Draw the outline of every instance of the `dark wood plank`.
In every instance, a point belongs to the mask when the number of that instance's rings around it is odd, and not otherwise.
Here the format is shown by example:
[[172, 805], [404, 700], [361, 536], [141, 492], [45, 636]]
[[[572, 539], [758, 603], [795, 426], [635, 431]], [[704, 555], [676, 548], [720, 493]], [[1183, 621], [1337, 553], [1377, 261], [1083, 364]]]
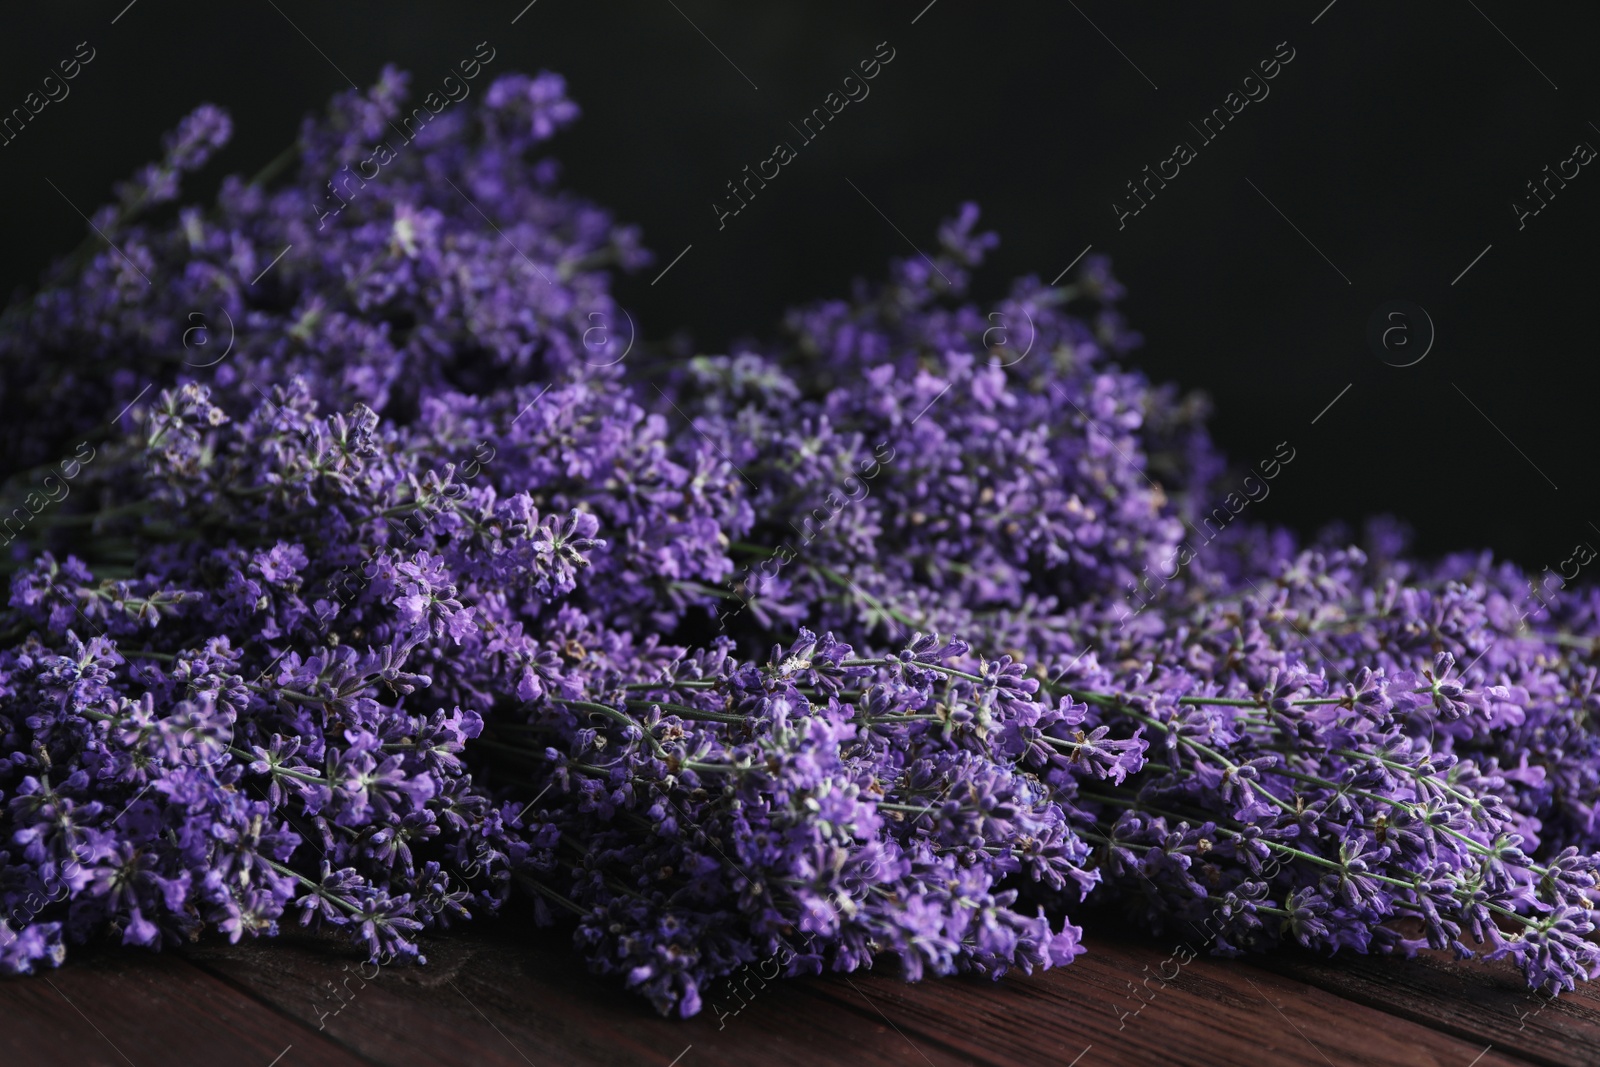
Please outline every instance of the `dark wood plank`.
[[[564, 955], [547, 949], [530, 953], [525, 945], [497, 944], [483, 956], [484, 967], [474, 975], [481, 1009], [494, 1018], [500, 1011], [559, 1057], [569, 1048], [592, 1049], [595, 1063], [618, 1063], [614, 1049], [617, 1036], [625, 1035], [636, 1053], [628, 1062], [666, 1064], [692, 1044], [692, 1052], [685, 1056], [680, 1067], [749, 1067], [753, 1064], [802, 1067], [834, 1063], [915, 1067], [962, 1064], [970, 1061], [938, 1049], [925, 1049], [926, 1058], [880, 1017], [859, 1011], [840, 1011], [810, 993], [811, 980], [775, 981], [762, 986], [758, 977], [748, 983], [742, 1010], [733, 996], [721, 998], [726, 1014], [720, 1019], [710, 1010], [689, 1021], [659, 1019], [641, 1002], [579, 971]], [[592, 1020], [581, 1028], [572, 1027], [571, 1019], [588, 1014]], [[537, 999], [527, 996], [530, 987], [542, 990]], [[514, 975], [509, 985], [501, 976]]]
[[851, 985], [831, 978], [823, 985], [840, 1005], [867, 996], [913, 1039], [936, 1040], [976, 1061], [998, 1065], [1071, 1064], [1080, 1054], [1079, 1067], [1114, 1065], [1196, 1065], [1281, 1064], [1301, 1067], [1435, 1067], [1488, 1067], [1521, 1062], [1503, 1053], [1345, 999], [1302, 982], [1237, 961], [1195, 958], [1163, 987], [1158, 978], [1150, 981], [1147, 1004], [1139, 1011], [1128, 986], [1162, 970], [1172, 952], [1108, 937], [1089, 937], [1089, 951], [1070, 966], [1030, 977], [1010, 976], [998, 983], [967, 978], [908, 986], [880, 976], [856, 976]]
[[159, 955], [133, 950], [76, 954], [66, 966], [43, 975], [0, 979], [0, 1064], [34, 1067], [146, 1067], [152, 1065], [223, 1064], [251, 1067], [351, 1067], [365, 1062], [170, 952]]
[[1457, 961], [1447, 953], [1429, 953], [1411, 960], [1352, 956], [1326, 960], [1292, 952], [1262, 962], [1272, 970], [1398, 1017], [1416, 1020], [1479, 1045], [1513, 1050], [1523, 1060], [1553, 1067], [1600, 1064], [1600, 997], [1588, 986], [1554, 999], [1529, 992], [1520, 973], [1508, 962]]
[[292, 1045], [277, 1067], [356, 1064], [508, 1067], [631, 1064], [686, 1067], [846, 1064], [874, 1067], [1158, 1065], [1286, 1064], [1292, 1067], [1501, 1067], [1511, 1063], [1600, 1064], [1600, 1001], [1588, 995], [1559, 1001], [1522, 1021], [1515, 1012], [1531, 1008], [1505, 969], [1374, 958], [1333, 961], [1290, 955], [1249, 962], [1194, 958], [1165, 984], [1151, 977], [1142, 1011], [1129, 988], [1164, 969], [1170, 950], [1094, 927], [1088, 953], [1069, 967], [1028, 978], [932, 980], [911, 986], [884, 972], [749, 985], [745, 1007], [720, 1019], [711, 1010], [691, 1021], [661, 1020], [643, 1001], [587, 974], [560, 935], [509, 924], [490, 925], [432, 940], [427, 967], [388, 967], [363, 980], [349, 948], [301, 935], [234, 946], [209, 940], [165, 956], [131, 952], [90, 954], [47, 976], [0, 982], [0, 1064], [180, 1064], [213, 1062], [263, 1067]]
[[341, 968], [357, 959], [344, 950], [303, 938], [234, 946], [204, 944], [187, 950], [189, 957], [284, 1012], [376, 1062], [395, 1067], [419, 1064], [525, 1067], [528, 1063], [574, 1065], [652, 1064], [665, 1067], [692, 1046], [679, 1067], [749, 1067], [753, 1063], [800, 1067], [832, 1062], [888, 1067], [964, 1064], [971, 1059], [933, 1050], [926, 1058], [877, 1015], [839, 1007], [809, 994], [805, 982], [752, 983], [746, 1008], [719, 1021], [711, 1011], [688, 1021], [659, 1018], [644, 1001], [588, 974], [561, 936], [490, 927], [468, 936], [434, 938], [426, 967], [388, 967], [364, 985], [354, 980], [343, 1008], [333, 1015], [321, 1016], [335, 1002], [325, 992], [328, 981], [341, 982], [351, 973]]
[[430, 945], [430, 965], [423, 967], [392, 965], [377, 970], [364, 966], [362, 956], [332, 943], [288, 935], [272, 941], [243, 942], [235, 947], [206, 941], [185, 950], [187, 958], [331, 1041], [379, 1064], [470, 1063], [493, 1067], [523, 1067], [525, 1061], [480, 1023], [474, 1028], [450, 1009], [451, 981], [456, 980], [476, 949], [474, 940], [440, 938]]

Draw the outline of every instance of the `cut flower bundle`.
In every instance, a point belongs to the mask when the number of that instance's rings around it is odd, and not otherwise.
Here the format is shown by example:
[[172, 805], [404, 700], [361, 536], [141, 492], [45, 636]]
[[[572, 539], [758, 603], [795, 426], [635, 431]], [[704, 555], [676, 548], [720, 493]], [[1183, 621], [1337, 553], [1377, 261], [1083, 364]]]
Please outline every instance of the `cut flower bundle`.
[[[786, 975], [893, 963], [906, 977], [1060, 966], [1084, 950], [1069, 914], [1086, 899], [1118, 902], [1146, 929], [1203, 929], [1208, 951], [1229, 954], [1293, 943], [1321, 950], [1410, 953], [1425, 945], [1516, 961], [1532, 986], [1558, 992], [1600, 972], [1594, 927], [1600, 829], [1595, 590], [1530, 597], [1527, 575], [1486, 555], [1414, 561], [1394, 528], [1375, 523], [1359, 549], [1332, 533], [1309, 544], [1241, 518], [1151, 586], [1231, 480], [1203, 430], [1204, 406], [1116, 364], [1138, 341], [1115, 309], [1122, 287], [1096, 257], [1064, 288], [1022, 278], [991, 308], [967, 300], [967, 278], [993, 243], [969, 206], [941, 229], [939, 255], [895, 263], [887, 283], [791, 311], [772, 341], [709, 357], [595, 340], [594, 321], [622, 322], [607, 272], [646, 264], [636, 233], [562, 190], [541, 145], [577, 114], [557, 76], [502, 76], [477, 101], [442, 111], [331, 220], [318, 214], [326, 186], [406, 114], [407, 78], [390, 69], [370, 92], [344, 94], [256, 179], [226, 178], [213, 207], [175, 206], [180, 182], [228, 140], [227, 116], [201, 107], [93, 221], [106, 238], [65, 259], [0, 321], [4, 446], [11, 581], [0, 658], [0, 971], [31, 971], [91, 938], [160, 947], [215, 930], [235, 939], [295, 924], [345, 932], [375, 959], [421, 957], [432, 931], [510, 907], [573, 930], [577, 951], [667, 1012], [694, 1014], [720, 977], [776, 959]], [[235, 328], [225, 357], [190, 358], [194, 308]], [[71, 494], [39, 495], [65, 457], [75, 469]]]

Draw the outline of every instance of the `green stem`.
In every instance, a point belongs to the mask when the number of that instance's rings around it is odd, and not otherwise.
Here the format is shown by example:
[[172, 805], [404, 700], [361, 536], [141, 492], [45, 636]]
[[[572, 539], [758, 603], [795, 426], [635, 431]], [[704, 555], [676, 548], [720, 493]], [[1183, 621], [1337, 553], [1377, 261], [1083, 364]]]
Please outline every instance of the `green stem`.
[[599, 714], [612, 719], [622, 725], [636, 728], [642, 733], [658, 757], [664, 759], [670, 758], [670, 754], [650, 730], [622, 711], [603, 704], [576, 700], [560, 700], [560, 702], [577, 709]]
[[[1345, 864], [1263, 838], [1255, 838], [1259, 843], [1278, 853], [1347, 875], [1349, 871]], [[1080, 790], [1080, 797], [1182, 821], [1191, 821], [1196, 817], [1179, 815], [1146, 805], [1133, 798], [1120, 798]], [[1407, 881], [1368, 871], [1364, 877], [1396, 887], [1420, 893], [1420, 880]], [[1538, 922], [1498, 905], [1486, 903], [1488, 909], [1530, 927], [1540, 926]], [[1226, 835], [1237, 841], [1244, 841], [1245, 837], [1239, 830], [1219, 825], [1218, 836]], [[1454, 891], [1453, 895], [1464, 903], [1470, 900], [1472, 894], [1463, 887]], [[1118, 847], [1139, 847], [1118, 842]]]
[[897, 608], [889, 607], [846, 577], [819, 563], [812, 562], [805, 564], [833, 583], [859, 595], [875, 610], [886, 616], [891, 618], [916, 631], [927, 631], [932, 629], [925, 622], [914, 619], [906, 615]]
[[290, 145], [265, 165], [251, 179], [249, 185], [258, 187], [265, 185], [279, 175], [292, 162], [300, 155], [300, 145], [297, 141]]
[[669, 702], [630, 699], [624, 702], [628, 707], [656, 708], [685, 719], [731, 724], [744, 724], [750, 721], [749, 717], [740, 714], [709, 711]]
[[[312, 784], [325, 785], [330, 784], [329, 779], [324, 777], [274, 763], [269, 760], [269, 774], [273, 776], [283, 776], [292, 778]], [[253, 753], [235, 746], [229, 746], [229, 752], [252, 763], [257, 761], [258, 757]]]

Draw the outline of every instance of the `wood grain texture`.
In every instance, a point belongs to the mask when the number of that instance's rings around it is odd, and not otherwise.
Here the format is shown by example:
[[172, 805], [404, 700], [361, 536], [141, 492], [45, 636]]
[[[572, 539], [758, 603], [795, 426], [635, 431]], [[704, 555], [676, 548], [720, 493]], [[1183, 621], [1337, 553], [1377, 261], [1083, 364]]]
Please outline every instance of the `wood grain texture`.
[[333, 1065], [533, 1067], [635, 1064], [657, 1067], [778, 1067], [847, 1064], [869, 1067], [1185, 1065], [1285, 1064], [1294, 1067], [1504, 1067], [1509, 1064], [1600, 1065], [1600, 997], [1584, 994], [1548, 1004], [1526, 995], [1509, 969], [1424, 957], [1413, 961], [1356, 957], [1332, 961], [1292, 953], [1250, 962], [1195, 958], [1178, 968], [1169, 945], [1123, 935], [1110, 923], [1087, 937], [1088, 952], [1068, 968], [993, 982], [973, 977], [908, 984], [880, 972], [767, 983], [753, 976], [736, 997], [719, 991], [717, 1008], [688, 1021], [659, 1019], [646, 1003], [585, 972], [561, 935], [496, 923], [433, 939], [428, 966], [359, 971], [360, 957], [327, 940], [291, 935], [274, 942], [203, 942], [166, 955], [105, 950], [80, 954], [58, 972], [0, 981], [0, 1066], [241, 1064], [250, 1067]]
[[1265, 966], [1356, 1003], [1370, 1006], [1399, 1018], [1417, 1020], [1478, 1045], [1511, 1050], [1524, 1061], [1556, 1067], [1600, 1064], [1600, 995], [1587, 987], [1555, 999], [1529, 992], [1515, 968], [1508, 962], [1455, 961], [1449, 953], [1426, 953], [1412, 960], [1350, 956], [1328, 961], [1294, 953], [1261, 962]]
[[[1080, 1065], [1226, 1065], [1266, 1063], [1311, 1067], [1433, 1067], [1466, 1067], [1476, 1059], [1478, 1067], [1518, 1062], [1493, 1051], [1477, 1059], [1484, 1046], [1350, 1000], [1303, 982], [1235, 961], [1193, 959], [1164, 987], [1158, 977], [1143, 987], [1144, 978], [1161, 972], [1171, 950], [1106, 938], [1089, 941], [1090, 951], [1067, 968], [995, 983], [963, 978], [908, 987], [882, 978], [860, 977], [853, 981], [907, 1031], [939, 1037], [974, 1062], [999, 1065], [1069, 1063], [1081, 1053]], [[829, 982], [839, 1002], [847, 1002], [852, 991]], [[1129, 983], [1141, 986], [1145, 1000], [1141, 1010]]]
[[363, 1061], [174, 954], [83, 952], [66, 966], [40, 976], [0, 980], [0, 1063], [10, 1067], [69, 1064], [79, 1067], [118, 1067], [187, 1064], [231, 1064], [265, 1067], [281, 1056], [276, 1067], [350, 1067]]
[[[364, 986], [351, 981], [349, 997], [336, 1015], [322, 1016], [335, 1002], [325, 983], [347, 977], [342, 968], [359, 958], [306, 940], [191, 949], [190, 959], [312, 1028], [322, 1025], [327, 1039], [381, 1064], [508, 1065], [667, 1064], [692, 1045], [680, 1066], [845, 1063], [882, 1066], [927, 1063], [878, 1017], [838, 1008], [808, 993], [806, 982], [751, 983], [746, 1008], [719, 1021], [710, 1011], [688, 1021], [661, 1019], [645, 1002], [587, 974], [559, 937], [524, 931], [515, 936], [474, 936], [434, 940], [428, 967], [386, 968]], [[969, 1060], [941, 1054], [930, 1061], [940, 1067]]]

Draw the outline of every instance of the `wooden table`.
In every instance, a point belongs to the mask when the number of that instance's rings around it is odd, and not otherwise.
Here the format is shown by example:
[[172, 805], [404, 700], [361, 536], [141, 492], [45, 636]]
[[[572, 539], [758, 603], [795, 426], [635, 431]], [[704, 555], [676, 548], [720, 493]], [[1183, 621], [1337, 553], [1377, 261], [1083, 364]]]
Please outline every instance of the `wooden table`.
[[200, 1064], [259, 1067], [382, 1065], [730, 1067], [837, 1064], [929, 1067], [959, 1064], [1101, 1067], [1117, 1064], [1493, 1067], [1506, 1064], [1600, 1064], [1600, 993], [1585, 991], [1545, 1004], [1506, 967], [1430, 957], [1413, 960], [1284, 956], [1248, 962], [1195, 958], [1166, 984], [1152, 978], [1141, 1011], [1128, 987], [1159, 971], [1172, 975], [1171, 946], [1122, 933], [1114, 921], [1089, 925], [1088, 953], [1066, 968], [1031, 977], [932, 980], [912, 986], [880, 973], [752, 984], [745, 1008], [720, 1020], [709, 1012], [687, 1022], [661, 1019], [641, 1000], [589, 975], [558, 935], [496, 922], [432, 940], [427, 967], [387, 967], [366, 983], [354, 975], [359, 956], [303, 935], [234, 945], [208, 940], [160, 956], [134, 950], [85, 950], [55, 972], [0, 981], [0, 1065], [162, 1066]]

